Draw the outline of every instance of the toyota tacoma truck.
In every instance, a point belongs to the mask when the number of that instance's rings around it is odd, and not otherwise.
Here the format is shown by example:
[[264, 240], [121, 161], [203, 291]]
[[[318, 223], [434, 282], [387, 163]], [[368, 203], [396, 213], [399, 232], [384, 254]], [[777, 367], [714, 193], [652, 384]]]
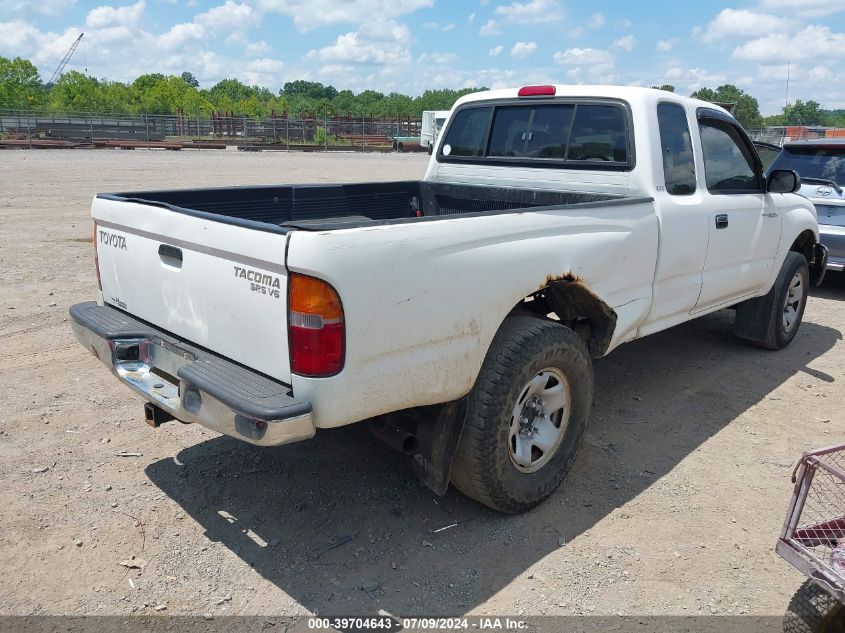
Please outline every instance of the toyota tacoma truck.
[[821, 281], [826, 260], [812, 203], [794, 193], [801, 185], [795, 171], [773, 170], [766, 177], [750, 139], [732, 116], [713, 104], [655, 90], [628, 87], [543, 85], [476, 93], [456, 101], [422, 181], [122, 192], [97, 194], [92, 209], [99, 301], [76, 304], [69, 310], [76, 337], [121, 380], [145, 399], [145, 419], [154, 427], [175, 417], [263, 447], [307, 440], [319, 430], [366, 421], [380, 438], [412, 456], [413, 469], [432, 490], [442, 495], [451, 481], [464, 494], [504, 513], [520, 513], [538, 504], [562, 482], [584, 438], [593, 399], [593, 362], [622, 344], [723, 308], [735, 308], [737, 335], [770, 350], [786, 347], [798, 331], [810, 284]]

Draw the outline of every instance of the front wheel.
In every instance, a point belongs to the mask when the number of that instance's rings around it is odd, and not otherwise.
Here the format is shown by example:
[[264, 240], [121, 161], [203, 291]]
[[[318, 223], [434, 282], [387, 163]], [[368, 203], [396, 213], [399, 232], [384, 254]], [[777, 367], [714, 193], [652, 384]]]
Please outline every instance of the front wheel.
[[591, 407], [593, 388], [592, 361], [584, 342], [574, 331], [555, 322], [528, 316], [513, 316], [504, 322], [489, 349], [477, 381], [469, 397], [466, 421], [452, 469], [452, 482], [464, 494], [496, 510], [506, 513], [523, 512], [539, 504], [555, 490], [571, 467], [584, 437]]
[[802, 319], [809, 292], [809, 269], [807, 261], [801, 254], [790, 251], [787, 255], [771, 291], [763, 297], [747, 301], [737, 306], [736, 330], [739, 336], [750, 340], [757, 345], [769, 349], [783, 349], [790, 343], [797, 333]]

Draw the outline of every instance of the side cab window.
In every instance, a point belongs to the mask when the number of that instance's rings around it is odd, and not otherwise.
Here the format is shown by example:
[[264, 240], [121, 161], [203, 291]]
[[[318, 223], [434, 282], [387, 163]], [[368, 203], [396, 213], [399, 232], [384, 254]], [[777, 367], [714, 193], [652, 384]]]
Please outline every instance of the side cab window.
[[764, 193], [764, 187], [758, 158], [740, 128], [729, 120], [715, 117], [699, 116], [699, 126], [707, 190], [713, 194]]

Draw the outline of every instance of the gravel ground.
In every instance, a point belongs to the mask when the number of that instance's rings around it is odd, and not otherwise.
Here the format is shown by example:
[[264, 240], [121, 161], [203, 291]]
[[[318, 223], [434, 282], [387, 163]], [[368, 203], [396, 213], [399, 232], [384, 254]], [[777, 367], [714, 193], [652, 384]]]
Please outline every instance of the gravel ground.
[[393, 614], [780, 614], [803, 579], [773, 552], [791, 490], [790, 469], [803, 449], [842, 441], [841, 428], [845, 281], [835, 273], [810, 298], [801, 330], [789, 349], [775, 353], [755, 349], [731, 336], [732, 312], [719, 313], [627, 345], [596, 363], [596, 397], [589, 438], [565, 484], [541, 507], [520, 517], [499, 516], [451, 490], [439, 499], [418, 483], [406, 458], [393, 453], [358, 425], [320, 434], [309, 442], [262, 450], [196, 427], [172, 423], [154, 431], [144, 424], [141, 403], [75, 342], [69, 330], [67, 307], [95, 296], [89, 204], [96, 191], [289, 182], [384, 180], [423, 177], [427, 156], [391, 155], [127, 151], [97, 151], [8, 151], [0, 153], [0, 492], [0, 614], [124, 614], [165, 612], [169, 614], [371, 614], [382, 608]]

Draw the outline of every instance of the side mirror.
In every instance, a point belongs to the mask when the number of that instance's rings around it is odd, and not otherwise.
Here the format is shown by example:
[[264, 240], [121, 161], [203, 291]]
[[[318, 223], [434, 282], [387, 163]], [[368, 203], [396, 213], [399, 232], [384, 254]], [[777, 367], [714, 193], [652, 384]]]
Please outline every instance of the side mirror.
[[801, 187], [801, 180], [799, 174], [793, 170], [774, 170], [768, 175], [767, 182], [767, 192], [772, 193], [793, 193], [798, 191]]

